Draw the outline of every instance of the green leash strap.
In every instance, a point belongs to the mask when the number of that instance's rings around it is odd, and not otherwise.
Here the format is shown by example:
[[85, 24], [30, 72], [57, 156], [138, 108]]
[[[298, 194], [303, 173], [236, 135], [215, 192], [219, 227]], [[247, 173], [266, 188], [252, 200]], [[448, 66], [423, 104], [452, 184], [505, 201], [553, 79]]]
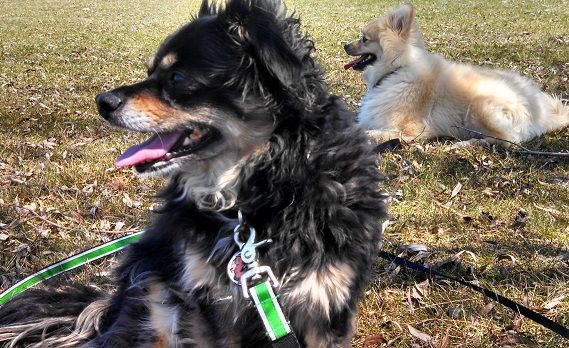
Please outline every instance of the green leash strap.
[[266, 281], [250, 288], [250, 294], [254, 302], [256, 308], [262, 320], [268, 334], [272, 341], [276, 341], [291, 333], [291, 329], [284, 315], [271, 286], [269, 281]]
[[60, 261], [36, 273], [31, 275], [0, 294], [0, 306], [4, 305], [5, 303], [18, 294], [45, 280], [88, 263], [114, 253], [139, 240], [144, 232], [142, 231], [116, 239]]

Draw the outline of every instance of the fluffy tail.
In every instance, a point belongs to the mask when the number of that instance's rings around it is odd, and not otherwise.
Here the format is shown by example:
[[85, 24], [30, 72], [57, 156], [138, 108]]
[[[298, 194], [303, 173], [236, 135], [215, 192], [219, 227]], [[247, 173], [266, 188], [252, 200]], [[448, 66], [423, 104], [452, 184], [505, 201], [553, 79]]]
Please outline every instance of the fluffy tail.
[[0, 308], [0, 346], [5, 348], [20, 347], [77, 347], [95, 335], [99, 328], [107, 308], [108, 304], [107, 296], [93, 287], [83, 285], [58, 289], [41, 290], [37, 289], [29, 290], [10, 301]]
[[547, 131], [563, 128], [569, 125], [569, 105], [565, 104], [562, 100], [556, 97], [553, 97], [544, 93], [546, 100], [550, 117]]

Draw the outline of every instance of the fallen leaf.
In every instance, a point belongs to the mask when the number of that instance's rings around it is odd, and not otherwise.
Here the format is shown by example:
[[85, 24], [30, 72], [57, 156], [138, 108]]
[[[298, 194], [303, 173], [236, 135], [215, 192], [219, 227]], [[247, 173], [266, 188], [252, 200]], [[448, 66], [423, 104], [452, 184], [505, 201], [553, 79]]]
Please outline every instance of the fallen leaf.
[[120, 221], [115, 224], [114, 231], [119, 231], [124, 227], [125, 223]]
[[426, 245], [422, 244], [408, 244], [406, 245], [401, 245], [400, 248], [401, 249], [405, 251], [414, 252], [426, 252], [428, 251], [428, 247]]
[[427, 334], [420, 331], [408, 324], [407, 323], [407, 327], [411, 335], [425, 342], [430, 342], [432, 339], [432, 337]]
[[51, 231], [48, 229], [40, 229], [38, 232], [40, 236], [40, 237], [44, 238], [48, 238]]
[[471, 251], [465, 250], [461, 250], [461, 251], [455, 254], [454, 257], [457, 261], [462, 259], [462, 255], [466, 253], [468, 255], [471, 257], [475, 264], [478, 264], [478, 260], [475, 254]]
[[553, 309], [554, 308], [562, 302], [562, 301], [565, 297], [565, 295], [562, 295], [555, 298], [543, 306], [544, 309], [549, 310]]
[[452, 191], [450, 197], [451, 199], [458, 195], [458, 194], [461, 190], [463, 186], [462, 185], [460, 182], [458, 182]]
[[9, 235], [8, 234], [4, 234], [0, 233], [0, 241], [4, 241], [8, 239], [9, 237]]
[[500, 336], [498, 344], [504, 346], [508, 345], [506, 346], [521, 344], [529, 344], [534, 343], [531, 339], [522, 336], [518, 333], [512, 330], [508, 330]]
[[528, 214], [525, 210], [521, 209], [520, 209], [516, 215], [514, 219], [514, 221], [510, 227], [514, 229], [521, 229], [525, 227], [526, 226], [526, 222], [528, 218]]
[[378, 334], [370, 336], [367, 336], [363, 342], [363, 347], [375, 347], [379, 345], [384, 344], [388, 342], [382, 335]]
[[490, 313], [495, 306], [496, 306], [495, 302], [490, 302], [484, 306], [479, 312], [480, 317], [481, 316], [484, 316]]
[[496, 259], [496, 263], [502, 260], [509, 260], [511, 264], [510, 267], [512, 268], [514, 267], [516, 263], [516, 259], [513, 255], [509, 254], [502, 253], [502, 254], [497, 255]]
[[464, 318], [465, 314], [465, 310], [460, 307], [449, 307], [447, 311], [449, 317], [456, 320]]
[[31, 250], [28, 244], [24, 243], [21, 244], [14, 248], [12, 252], [15, 253], [26, 252], [26, 253], [31, 251], [29, 250]]

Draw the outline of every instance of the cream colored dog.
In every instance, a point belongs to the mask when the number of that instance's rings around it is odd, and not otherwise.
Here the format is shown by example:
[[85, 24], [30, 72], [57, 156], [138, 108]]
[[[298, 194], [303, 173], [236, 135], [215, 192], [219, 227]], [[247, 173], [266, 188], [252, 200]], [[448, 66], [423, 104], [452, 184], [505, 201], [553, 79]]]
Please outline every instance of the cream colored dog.
[[362, 70], [367, 89], [358, 118], [359, 123], [371, 130], [370, 135], [377, 140], [400, 138], [404, 140], [425, 139], [437, 137], [452, 137], [463, 140], [482, 137], [468, 129], [487, 135], [487, 140], [496, 142], [495, 137], [518, 143], [523, 142], [549, 131], [569, 125], [569, 108], [559, 100], [541, 91], [534, 82], [511, 71], [504, 71], [451, 62], [438, 55], [430, 53], [426, 50], [421, 34], [414, 22], [414, 8], [410, 5], [401, 5], [383, 17], [369, 23], [364, 27], [362, 39], [345, 46], [345, 51], [350, 55], [360, 57], [345, 65], [346, 69]]

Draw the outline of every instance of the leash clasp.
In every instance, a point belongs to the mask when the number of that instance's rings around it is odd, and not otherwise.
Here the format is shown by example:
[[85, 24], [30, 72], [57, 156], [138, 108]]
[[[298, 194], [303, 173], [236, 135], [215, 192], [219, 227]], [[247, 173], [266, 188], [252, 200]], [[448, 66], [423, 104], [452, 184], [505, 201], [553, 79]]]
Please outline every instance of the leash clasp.
[[266, 274], [275, 289], [279, 286], [279, 282], [273, 273], [271, 268], [267, 266], [260, 266], [255, 262], [250, 268], [250, 269], [243, 274], [240, 278], [243, 295], [246, 299], [250, 297], [249, 293], [248, 280], [254, 280], [254, 281], [262, 279], [261, 275]]
[[234, 240], [240, 250], [242, 260], [244, 264], [250, 265], [256, 261], [257, 257], [257, 251], [256, 249], [272, 241], [269, 239], [263, 240], [259, 242], [255, 243], [256, 232], [253, 227], [248, 227], [249, 235], [246, 242], [242, 242], [240, 239], [240, 233], [243, 229], [241, 223], [235, 227], [234, 232]]
[[[261, 281], [264, 275], [268, 277], [273, 287], [278, 287], [278, 281], [269, 266], [261, 266], [257, 261], [257, 248], [261, 247], [271, 242], [271, 239], [265, 239], [255, 243], [256, 231], [253, 227], [247, 225], [244, 221], [241, 211], [238, 212], [239, 219], [239, 223], [234, 229], [233, 239], [239, 249], [239, 251], [234, 258], [240, 257], [245, 271], [239, 278], [234, 270], [231, 262], [228, 266], [228, 274], [235, 283], [238, 278], [242, 288], [244, 297], [249, 299], [249, 285], [253, 282]], [[244, 243], [241, 239], [242, 232], [248, 232], [247, 240]]]

